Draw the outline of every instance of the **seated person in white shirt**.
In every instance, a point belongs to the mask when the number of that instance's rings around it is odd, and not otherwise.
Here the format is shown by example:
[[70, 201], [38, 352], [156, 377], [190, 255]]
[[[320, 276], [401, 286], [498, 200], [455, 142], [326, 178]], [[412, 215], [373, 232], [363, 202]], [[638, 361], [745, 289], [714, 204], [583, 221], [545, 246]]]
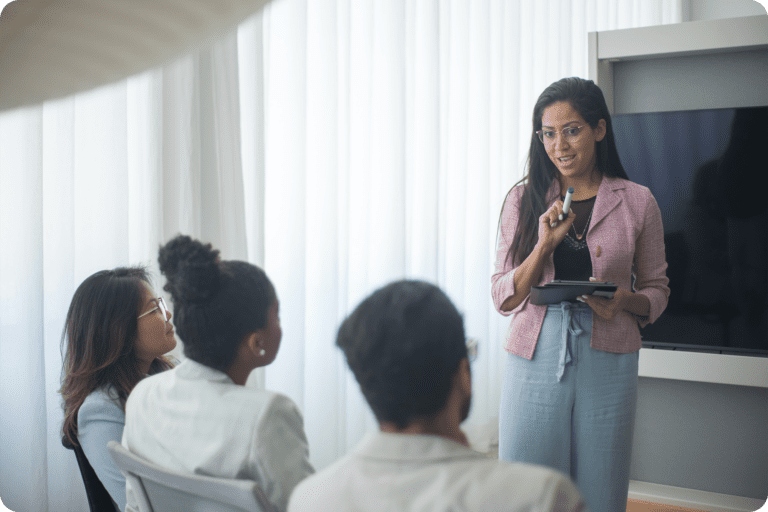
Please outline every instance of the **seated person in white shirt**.
[[351, 453], [299, 484], [292, 495], [288, 508], [290, 512], [321, 511], [348, 512], [421, 511], [554, 511], [573, 512], [585, 509], [582, 497], [567, 475], [545, 467], [494, 460], [470, 449], [459, 425], [468, 416], [471, 398], [471, 377], [462, 317], [445, 294], [433, 285], [418, 281], [399, 281], [379, 289], [361, 303], [340, 327], [336, 344], [342, 349], [367, 401], [379, 423], [380, 431], [367, 435]]
[[[159, 250], [160, 271], [168, 278], [164, 289], [172, 295], [176, 332], [183, 343], [186, 360], [170, 371], [145, 379], [133, 391], [126, 404], [126, 421], [122, 444], [133, 453], [163, 467], [179, 471], [226, 478], [255, 480], [276, 511], [284, 511], [290, 494], [298, 482], [314, 471], [308, 460], [308, 446], [300, 411], [287, 396], [244, 385], [252, 369], [270, 364], [276, 358], [282, 335], [279, 320], [279, 305], [274, 287], [263, 270], [247, 262], [219, 260], [217, 249], [185, 236], [177, 236]], [[126, 489], [129, 510], [136, 510], [136, 499], [128, 482]]]

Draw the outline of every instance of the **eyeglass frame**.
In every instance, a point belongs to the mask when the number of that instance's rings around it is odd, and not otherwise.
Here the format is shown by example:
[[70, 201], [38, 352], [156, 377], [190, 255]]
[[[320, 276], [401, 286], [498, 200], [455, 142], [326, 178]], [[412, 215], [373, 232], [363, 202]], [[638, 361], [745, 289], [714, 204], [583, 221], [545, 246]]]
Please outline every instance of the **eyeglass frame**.
[[137, 317], [137, 320], [152, 313], [157, 310], [160, 309], [164, 320], [167, 320], [167, 312], [168, 310], [163, 298], [161, 297], [153, 298], [157, 305], [151, 309], [143, 313]]
[[[588, 125], [582, 125], [577, 127], [570, 126], [566, 127], [561, 130], [545, 130], [547, 131], [551, 131], [555, 133], [560, 133], [567, 140], [571, 141], [577, 139], [582, 133], [582, 128]], [[544, 128], [534, 132], [537, 136], [540, 141], [545, 145], [553, 143], [556, 141], [556, 135], [551, 139], [547, 138], [545, 141]], [[566, 135], [565, 130], [578, 130], [576, 134], [570, 135]]]
[[467, 350], [467, 357], [470, 363], [476, 361], [478, 354], [478, 350], [479, 340], [476, 338], [468, 338], [465, 343]]

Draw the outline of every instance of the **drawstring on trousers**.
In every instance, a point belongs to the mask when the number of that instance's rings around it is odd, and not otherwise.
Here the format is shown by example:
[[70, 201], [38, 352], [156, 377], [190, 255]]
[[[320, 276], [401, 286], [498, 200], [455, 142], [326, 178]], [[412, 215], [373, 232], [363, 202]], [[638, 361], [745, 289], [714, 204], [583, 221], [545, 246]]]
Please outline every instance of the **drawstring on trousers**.
[[558, 306], [561, 311], [562, 324], [561, 331], [563, 335], [557, 374], [558, 382], [562, 381], [566, 365], [573, 360], [570, 342], [569, 333], [575, 336], [577, 336], [583, 333], [583, 329], [579, 326], [577, 321], [573, 318], [572, 313], [573, 303], [569, 302], [561, 302]]

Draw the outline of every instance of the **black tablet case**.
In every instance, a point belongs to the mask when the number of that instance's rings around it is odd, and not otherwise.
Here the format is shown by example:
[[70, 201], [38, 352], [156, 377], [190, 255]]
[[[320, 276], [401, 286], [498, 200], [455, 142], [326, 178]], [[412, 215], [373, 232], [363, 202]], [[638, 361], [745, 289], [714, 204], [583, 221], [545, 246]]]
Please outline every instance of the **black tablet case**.
[[594, 295], [608, 298], [612, 298], [617, 288], [615, 284], [609, 282], [591, 281], [564, 281], [555, 280], [542, 286], [535, 286], [531, 288], [530, 297], [530, 303], [538, 305], [555, 304], [565, 301], [573, 300], [582, 295]]

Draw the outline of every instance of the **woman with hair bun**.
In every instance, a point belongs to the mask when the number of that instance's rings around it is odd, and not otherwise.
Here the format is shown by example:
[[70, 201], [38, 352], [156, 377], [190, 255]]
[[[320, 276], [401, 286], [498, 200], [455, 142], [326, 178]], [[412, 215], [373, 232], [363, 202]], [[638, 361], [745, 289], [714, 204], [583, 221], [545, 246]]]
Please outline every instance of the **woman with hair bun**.
[[[274, 508], [284, 512], [291, 492], [299, 482], [314, 471], [308, 460], [308, 447], [301, 414], [295, 404], [285, 395], [244, 386], [252, 369], [270, 364], [276, 357], [282, 334], [279, 321], [279, 304], [274, 287], [263, 270], [247, 262], [219, 260], [219, 251], [187, 236], [178, 235], [159, 250], [160, 271], [168, 278], [164, 290], [170, 292], [174, 307], [176, 331], [183, 342], [186, 360], [170, 372], [147, 379], [134, 389], [126, 405], [126, 425], [122, 444], [133, 453], [166, 468], [191, 473], [236, 479], [249, 479], [257, 482]], [[137, 510], [130, 484], [127, 488], [128, 510]]]
[[138, 382], [145, 377], [170, 369], [172, 365], [163, 355], [172, 350], [176, 344], [170, 317], [162, 298], [157, 298], [151, 287], [146, 270], [140, 267], [122, 268], [97, 272], [83, 281], [74, 294], [66, 318], [62, 342], [64, 349], [63, 380], [60, 392], [63, 398], [64, 420], [62, 430], [64, 446], [76, 450], [79, 460], [83, 454], [104, 486], [118, 510], [123, 511], [126, 505], [125, 480], [108, 453], [106, 445], [111, 440], [120, 441], [123, 432], [126, 400]]

